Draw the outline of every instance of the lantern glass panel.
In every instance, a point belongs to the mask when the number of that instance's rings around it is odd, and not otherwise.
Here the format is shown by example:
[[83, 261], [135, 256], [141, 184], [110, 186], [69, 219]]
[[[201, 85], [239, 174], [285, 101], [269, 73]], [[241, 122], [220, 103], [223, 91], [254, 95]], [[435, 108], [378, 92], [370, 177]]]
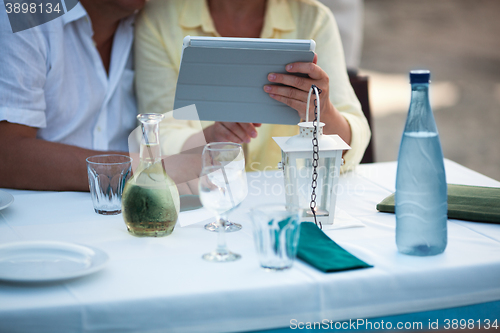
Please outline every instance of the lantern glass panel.
[[[313, 158], [292, 158], [284, 152], [284, 173], [286, 201], [287, 206], [291, 207], [295, 206], [304, 210], [304, 216], [311, 216], [310, 207], [312, 188], [313, 166]], [[317, 211], [317, 216], [326, 216], [330, 210], [331, 197], [332, 193], [331, 188], [335, 174], [335, 157], [329, 157], [325, 158], [319, 158], [317, 170], [316, 203]]]

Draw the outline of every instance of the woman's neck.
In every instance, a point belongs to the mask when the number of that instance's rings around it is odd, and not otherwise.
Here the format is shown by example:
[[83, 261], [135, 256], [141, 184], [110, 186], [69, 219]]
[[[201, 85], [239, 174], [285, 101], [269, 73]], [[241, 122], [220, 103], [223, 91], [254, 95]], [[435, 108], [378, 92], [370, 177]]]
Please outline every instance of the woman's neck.
[[216, 28], [220, 35], [224, 37], [242, 37], [259, 38], [263, 27], [267, 0], [208, 0], [209, 9]]

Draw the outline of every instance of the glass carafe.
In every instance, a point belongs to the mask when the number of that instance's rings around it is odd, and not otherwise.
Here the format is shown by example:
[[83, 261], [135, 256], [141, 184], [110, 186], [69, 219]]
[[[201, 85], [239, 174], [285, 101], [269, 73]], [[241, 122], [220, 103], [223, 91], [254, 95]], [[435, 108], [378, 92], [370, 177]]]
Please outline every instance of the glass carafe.
[[136, 117], [142, 122], [142, 139], [140, 149], [140, 162], [134, 173], [125, 186], [122, 198], [122, 212], [128, 231], [135, 236], [142, 236], [157, 237], [166, 236], [172, 233], [178, 218], [180, 206], [179, 195], [177, 188], [174, 182], [167, 174], [163, 168], [159, 138], [159, 123], [163, 118], [163, 114], [140, 114]]

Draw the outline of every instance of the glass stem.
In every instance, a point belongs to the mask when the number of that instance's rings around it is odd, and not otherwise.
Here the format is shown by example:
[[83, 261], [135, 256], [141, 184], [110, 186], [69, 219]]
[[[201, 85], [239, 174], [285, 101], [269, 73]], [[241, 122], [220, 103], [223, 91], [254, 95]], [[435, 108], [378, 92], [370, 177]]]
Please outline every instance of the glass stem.
[[224, 216], [223, 215], [219, 215], [217, 216], [218, 228], [218, 236], [217, 253], [223, 255], [228, 253], [230, 251], [228, 251], [225, 239], [225, 230], [226, 220]]

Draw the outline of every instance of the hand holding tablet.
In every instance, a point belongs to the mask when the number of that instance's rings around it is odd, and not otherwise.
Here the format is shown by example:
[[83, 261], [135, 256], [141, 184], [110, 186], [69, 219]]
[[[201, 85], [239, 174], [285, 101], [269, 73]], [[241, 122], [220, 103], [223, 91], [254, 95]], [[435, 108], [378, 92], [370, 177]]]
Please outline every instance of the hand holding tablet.
[[[264, 86], [269, 85], [268, 74], [273, 73], [277, 74], [277, 80], [290, 79], [285, 70], [285, 65], [299, 62], [306, 63], [313, 63], [315, 44], [313, 40], [291, 40], [211, 37], [193, 37], [187, 36], [184, 41], [184, 45], [174, 105], [174, 117], [178, 119], [197, 120], [177, 109], [188, 105], [195, 104], [198, 112], [199, 120], [208, 120], [222, 122], [286, 124], [295, 125], [300, 121], [300, 117], [294, 107], [300, 107], [299, 101], [291, 103], [292, 107], [271, 98], [264, 90]], [[288, 73], [301, 72], [304, 68], [294, 68]], [[278, 96], [287, 90], [278, 90], [274, 95]], [[302, 83], [307, 84], [310, 79], [304, 77]], [[274, 81], [279, 84], [283, 82]]]

